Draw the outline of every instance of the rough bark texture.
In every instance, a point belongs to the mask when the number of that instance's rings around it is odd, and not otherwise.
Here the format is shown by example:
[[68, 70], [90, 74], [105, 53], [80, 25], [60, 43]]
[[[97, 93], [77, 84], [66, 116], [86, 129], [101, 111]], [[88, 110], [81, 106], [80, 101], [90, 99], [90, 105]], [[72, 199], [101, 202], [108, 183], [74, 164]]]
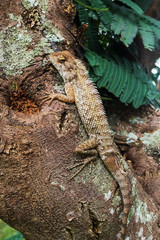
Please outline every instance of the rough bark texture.
[[[44, 26], [42, 22], [42, 5], [38, 9], [39, 14], [36, 19], [29, 16], [20, 0], [8, 1], [1, 2], [1, 15], [2, 30], [4, 37], [2, 41], [4, 56], [3, 71], [0, 76], [0, 211], [0, 218], [21, 232], [27, 240], [61, 239], [65, 240], [74, 239], [79, 240], [100, 239], [107, 240], [116, 239], [121, 227], [121, 213], [123, 208], [120, 193], [116, 191], [117, 185], [99, 159], [95, 162], [90, 173], [90, 167], [86, 167], [74, 180], [69, 180], [75, 171], [69, 169], [75, 159], [81, 160], [81, 156], [76, 156], [74, 152], [75, 146], [81, 141], [87, 138], [85, 131], [80, 121], [75, 104], [66, 104], [56, 100], [49, 107], [46, 103], [40, 108], [40, 98], [44, 96], [45, 91], [49, 92], [56, 88], [58, 92], [62, 87], [62, 81], [57, 73], [45, 59], [45, 55], [50, 51], [51, 46], [45, 42], [42, 48], [36, 49], [42, 38], [46, 37], [49, 27]], [[117, 132], [115, 140], [126, 157], [133, 172], [133, 189], [132, 193], [133, 205], [130, 214], [127, 235], [130, 240], [141, 239], [159, 239], [159, 217], [160, 195], [159, 183], [160, 178], [158, 174], [159, 164], [159, 138], [160, 116], [149, 108], [141, 108], [139, 111], [123, 107], [118, 102], [108, 108], [109, 119], [113, 129]], [[69, 48], [73, 42], [73, 38], [67, 28], [74, 32], [76, 27], [73, 22], [75, 10], [70, 1], [48, 0], [48, 6], [45, 10], [45, 19], [58, 28], [65, 40], [58, 42], [59, 49]], [[11, 12], [16, 16], [22, 15], [21, 26], [17, 25], [19, 21], [12, 16], [8, 17]], [[24, 34], [25, 40], [32, 36], [32, 41], [17, 45]], [[28, 54], [33, 53], [30, 58], [26, 55], [24, 60], [23, 55]], [[18, 72], [18, 68], [23, 68], [23, 72]], [[20, 47], [24, 48], [21, 55]], [[22, 32], [26, 28], [27, 34]], [[16, 51], [11, 50], [15, 46]], [[128, 135], [132, 132], [136, 135]]]

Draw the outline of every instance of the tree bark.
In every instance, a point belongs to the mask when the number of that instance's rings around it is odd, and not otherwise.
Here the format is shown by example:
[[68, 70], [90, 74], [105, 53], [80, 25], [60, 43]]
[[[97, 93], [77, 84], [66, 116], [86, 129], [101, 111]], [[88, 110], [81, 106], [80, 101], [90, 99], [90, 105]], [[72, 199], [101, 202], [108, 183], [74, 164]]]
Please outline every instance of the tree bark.
[[[45, 95], [45, 91], [64, 91], [63, 81], [55, 70], [47, 60], [46, 55], [51, 52], [50, 35], [61, 49], [67, 49], [73, 46], [75, 40], [71, 33], [76, 34], [76, 27], [74, 21], [75, 9], [71, 1], [49, 0], [47, 6], [47, 1], [40, 1], [38, 6], [34, 5], [30, 8], [25, 1], [15, 0], [1, 2], [2, 54], [3, 58], [0, 82], [0, 218], [23, 234], [26, 240], [57, 240], [61, 239], [92, 240], [101, 239], [106, 240], [117, 239], [117, 235], [120, 231], [123, 207], [120, 191], [117, 190], [117, 184], [99, 158], [93, 165], [91, 170], [89, 165], [74, 179], [70, 179], [77, 169], [70, 170], [76, 160], [81, 160], [81, 156], [77, 156], [74, 152], [76, 145], [87, 138], [84, 128], [79, 118], [77, 110], [74, 104], [66, 104], [56, 100], [49, 106], [47, 102], [41, 106], [41, 98]], [[109, 118], [112, 128], [116, 133], [115, 140], [126, 157], [132, 171], [132, 206], [128, 224], [127, 235], [131, 240], [144, 238], [149, 239], [159, 239], [158, 227], [160, 198], [158, 167], [159, 169], [158, 154], [158, 143], [149, 150], [141, 139], [146, 131], [150, 134], [158, 133], [160, 116], [149, 108], [142, 108], [138, 111], [125, 107], [121, 103], [114, 102], [108, 109]], [[128, 137], [127, 132], [133, 132], [137, 137], [136, 141], [130, 141], [126, 139], [134, 140]]]

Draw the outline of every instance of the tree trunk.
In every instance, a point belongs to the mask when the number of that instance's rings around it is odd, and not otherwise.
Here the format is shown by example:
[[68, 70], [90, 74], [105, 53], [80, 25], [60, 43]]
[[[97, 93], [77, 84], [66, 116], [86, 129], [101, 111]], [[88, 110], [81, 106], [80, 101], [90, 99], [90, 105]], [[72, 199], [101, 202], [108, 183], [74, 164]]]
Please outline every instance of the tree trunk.
[[[45, 56], [51, 52], [51, 41], [56, 42], [59, 50], [64, 49], [75, 48], [76, 25], [74, 21], [75, 13], [75, 8], [71, 1], [67, 0], [63, 1], [59, 0], [39, 1], [39, 5], [29, 5], [30, 1], [6, 0], [1, 3], [0, 13], [2, 26], [1, 42], [2, 50], [1, 66], [2, 70], [0, 78], [0, 218], [23, 234], [26, 240], [58, 240], [62, 239], [91, 240], [101, 239], [106, 240], [117, 239], [117, 235], [120, 231], [123, 208], [121, 195], [117, 184], [99, 158], [93, 165], [91, 170], [89, 165], [71, 181], [70, 179], [77, 169], [70, 169], [75, 160], [81, 160], [81, 156], [77, 156], [74, 152], [76, 145], [88, 137], [79, 118], [77, 110], [74, 104], [66, 104], [54, 99], [50, 107], [47, 102], [41, 106], [41, 99], [45, 95], [45, 91], [50, 92], [54, 90], [64, 92], [63, 81]], [[145, 238], [149, 240], [154, 239], [159, 239], [159, 216], [160, 194], [159, 184], [160, 178], [158, 174], [159, 161], [159, 115], [152, 109], [144, 107], [136, 111], [130, 107], [125, 107], [118, 102], [113, 102], [107, 111], [112, 128], [116, 133], [114, 137], [129, 165], [132, 172], [132, 206], [128, 221], [127, 237], [132, 240]]]

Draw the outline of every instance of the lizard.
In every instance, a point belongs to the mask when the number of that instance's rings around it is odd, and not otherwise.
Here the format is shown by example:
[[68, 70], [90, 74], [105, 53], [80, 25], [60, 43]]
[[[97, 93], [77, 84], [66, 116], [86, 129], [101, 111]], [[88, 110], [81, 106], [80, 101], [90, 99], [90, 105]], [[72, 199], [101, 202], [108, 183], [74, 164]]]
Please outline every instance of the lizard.
[[[58, 52], [54, 52], [49, 55], [49, 59], [55, 68], [56, 68], [63, 79], [65, 84], [65, 91], [66, 95], [59, 93], [49, 93], [45, 95], [42, 99], [42, 104], [46, 101], [50, 101], [50, 105], [55, 98], [63, 102], [68, 103], [75, 103], [78, 110], [79, 115], [89, 138], [83, 142], [78, 145], [75, 149], [76, 153], [90, 154], [91, 156], [85, 159], [81, 167], [77, 173], [72, 177], [74, 177], [90, 162], [97, 158], [98, 154], [99, 155], [104, 164], [113, 177], [117, 182], [120, 187], [121, 192], [123, 201], [123, 214], [121, 230], [121, 240], [125, 239], [126, 232], [128, 215], [130, 210], [131, 204], [130, 192], [131, 186], [131, 182], [127, 172], [124, 167], [122, 162], [122, 158], [123, 158], [113, 140], [110, 131], [110, 129], [100, 96], [96, 87], [92, 81], [89, 77], [86, 66], [77, 58], [67, 50]], [[80, 163], [75, 166], [81, 165]]]

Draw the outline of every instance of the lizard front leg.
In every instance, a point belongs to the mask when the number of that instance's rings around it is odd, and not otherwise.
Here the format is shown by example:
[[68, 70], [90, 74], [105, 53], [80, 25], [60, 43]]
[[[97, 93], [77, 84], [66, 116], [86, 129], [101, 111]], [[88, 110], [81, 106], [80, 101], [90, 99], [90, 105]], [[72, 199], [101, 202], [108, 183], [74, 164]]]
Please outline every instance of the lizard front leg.
[[89, 156], [84, 159], [80, 160], [80, 162], [76, 164], [75, 164], [71, 167], [68, 169], [72, 169], [76, 167], [81, 166], [79, 170], [70, 178], [70, 180], [72, 179], [82, 171], [86, 165], [96, 159], [97, 159], [98, 155], [98, 153], [96, 149], [94, 148], [96, 148], [98, 144], [95, 136], [93, 136], [91, 137], [82, 143], [81, 143], [75, 148], [75, 152], [78, 154], [89, 155], [91, 156]]
[[42, 97], [41, 99], [42, 101], [40, 105], [42, 105], [44, 102], [49, 101], [50, 101], [49, 105], [51, 105], [51, 103], [52, 103], [54, 99], [58, 99], [59, 100], [66, 103], [73, 103], [75, 100], [74, 90], [72, 84], [70, 83], [66, 83], [65, 86], [65, 91], [66, 95], [64, 94], [56, 93], [52, 92], [54, 93], [46, 93], [46, 96]]

